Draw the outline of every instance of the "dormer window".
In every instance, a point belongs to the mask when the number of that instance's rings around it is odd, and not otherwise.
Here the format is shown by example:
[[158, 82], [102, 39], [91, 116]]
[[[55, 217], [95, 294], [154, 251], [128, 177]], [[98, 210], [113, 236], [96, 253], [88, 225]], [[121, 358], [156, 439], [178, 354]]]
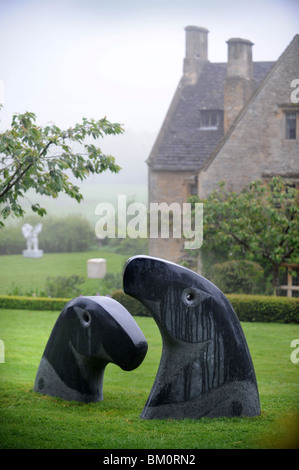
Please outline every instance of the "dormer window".
[[218, 130], [223, 120], [223, 111], [219, 110], [201, 110], [200, 113], [200, 125], [199, 129], [202, 130]]

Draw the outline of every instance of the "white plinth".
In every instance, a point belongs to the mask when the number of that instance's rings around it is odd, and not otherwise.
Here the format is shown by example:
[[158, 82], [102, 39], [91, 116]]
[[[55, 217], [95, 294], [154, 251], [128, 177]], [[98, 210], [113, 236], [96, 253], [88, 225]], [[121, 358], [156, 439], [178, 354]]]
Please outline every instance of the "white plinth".
[[39, 258], [43, 256], [43, 250], [23, 250], [23, 255], [24, 257], [33, 258]]
[[87, 277], [90, 278], [102, 278], [105, 276], [106, 272], [106, 260], [101, 258], [96, 258], [92, 259], [87, 260]]

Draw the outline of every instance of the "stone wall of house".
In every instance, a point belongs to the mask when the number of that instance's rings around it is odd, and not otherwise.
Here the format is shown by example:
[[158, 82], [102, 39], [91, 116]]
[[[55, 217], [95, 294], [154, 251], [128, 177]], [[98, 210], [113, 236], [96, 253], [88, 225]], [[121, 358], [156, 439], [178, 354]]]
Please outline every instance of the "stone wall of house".
[[[299, 36], [297, 35], [289, 47], [275, 65], [264, 81], [263, 85], [253, 96], [248, 105], [241, 113], [233, 126], [226, 135], [223, 143], [214, 155], [208, 161], [198, 177], [198, 190], [201, 197], [207, 196], [216, 186], [219, 181], [226, 180], [228, 190], [239, 191], [253, 180], [266, 178], [266, 176], [277, 175], [288, 177], [294, 181], [299, 181], [299, 103], [292, 103], [291, 95], [294, 90], [291, 86], [291, 82], [299, 76]], [[286, 111], [297, 113], [297, 139], [286, 139]]]
[[[149, 194], [153, 195], [150, 200], [150, 203], [160, 203], [164, 202], [169, 206], [173, 203], [177, 203], [182, 207], [183, 203], [187, 202], [189, 194], [189, 181], [194, 175], [189, 172], [154, 171], [149, 169], [149, 178], [148, 182], [149, 186]], [[169, 238], [155, 238], [149, 237], [149, 254], [152, 256], [167, 259], [175, 262], [179, 261], [183, 254], [183, 246], [184, 240], [181, 238], [173, 238], [173, 233], [170, 227], [169, 234]]]

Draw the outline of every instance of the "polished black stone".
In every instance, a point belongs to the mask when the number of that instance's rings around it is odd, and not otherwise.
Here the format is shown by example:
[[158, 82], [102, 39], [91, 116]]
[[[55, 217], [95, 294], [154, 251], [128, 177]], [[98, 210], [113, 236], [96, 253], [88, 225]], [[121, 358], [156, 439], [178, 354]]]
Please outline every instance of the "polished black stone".
[[260, 414], [259, 394], [253, 365], [244, 334], [237, 316], [227, 298], [216, 286], [200, 275], [188, 269], [164, 260], [145, 256], [136, 256], [127, 261], [124, 271], [124, 291], [142, 302], [150, 311], [160, 330], [163, 342], [163, 348], [158, 372], [141, 417], [145, 419], [160, 418], [192, 418], [229, 416], [255, 416]]
[[64, 307], [57, 320], [52, 331], [40, 362], [35, 381], [34, 390], [41, 393], [58, 397], [68, 400], [91, 402], [103, 400], [103, 379], [105, 368], [108, 363], [114, 363], [124, 370], [129, 371], [138, 367], [142, 362], [147, 352], [147, 341], [131, 314], [119, 303], [111, 298], [97, 296], [93, 297], [79, 297], [72, 300]]

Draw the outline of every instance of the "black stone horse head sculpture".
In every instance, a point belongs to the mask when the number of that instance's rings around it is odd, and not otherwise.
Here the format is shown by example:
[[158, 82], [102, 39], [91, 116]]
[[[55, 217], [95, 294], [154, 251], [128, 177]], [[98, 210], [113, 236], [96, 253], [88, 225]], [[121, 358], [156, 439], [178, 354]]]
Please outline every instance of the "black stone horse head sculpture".
[[228, 300], [216, 286], [198, 274], [188, 269], [164, 260], [145, 256], [136, 256], [127, 261], [124, 271], [124, 291], [142, 302], [150, 311], [160, 330], [163, 342], [162, 354], [158, 371], [151, 391], [141, 417], [145, 419], [160, 418], [200, 418], [204, 416], [210, 417], [254, 416], [260, 413], [259, 395], [253, 365], [244, 334], [237, 316]]
[[135, 369], [141, 364], [146, 354], [148, 345], [146, 339], [132, 316], [121, 304], [109, 297], [91, 296], [93, 297], [79, 297], [72, 300], [64, 307], [55, 324], [40, 362], [35, 381], [34, 390], [43, 394], [55, 396], [68, 400], [87, 402], [99, 401], [103, 399], [103, 379], [105, 368], [109, 362], [116, 364], [123, 370], [128, 371]]

